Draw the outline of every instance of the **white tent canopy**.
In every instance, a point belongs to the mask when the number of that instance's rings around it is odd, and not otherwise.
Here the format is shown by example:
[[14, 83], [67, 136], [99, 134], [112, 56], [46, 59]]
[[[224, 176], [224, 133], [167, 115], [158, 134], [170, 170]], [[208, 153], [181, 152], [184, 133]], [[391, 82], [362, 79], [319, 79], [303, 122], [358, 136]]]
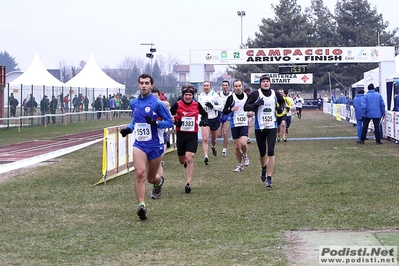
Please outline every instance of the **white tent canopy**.
[[95, 59], [91, 54], [85, 66], [77, 75], [67, 82], [65, 84], [66, 86], [71, 87], [89, 88], [100, 89], [123, 89], [123, 93], [126, 85], [119, 83], [110, 77], [100, 68]]
[[364, 79], [361, 80], [351, 85], [353, 86], [350, 87], [354, 88], [358, 88], [362, 87], [363, 89], [364, 85], [364, 82], [365, 84]]
[[[10, 82], [8, 84], [8, 90], [13, 93], [15, 98], [19, 101], [19, 104], [22, 104], [22, 100], [28, 98], [31, 93], [34, 97], [38, 103], [46, 93], [51, 99], [51, 95], [59, 95], [62, 90], [62, 88], [65, 84], [53, 76], [43, 65], [38, 55], [35, 55], [33, 60], [31, 64], [27, 69], [27, 70]], [[8, 103], [8, 97], [5, 97], [4, 100], [5, 105], [9, 104]]]
[[26, 71], [21, 75], [10, 83], [10, 85], [23, 85], [46, 86], [57, 86], [59, 87], [64, 86], [64, 83], [59, 80], [49, 73], [43, 65], [38, 55], [35, 55], [33, 61]]
[[[379, 67], [375, 68], [366, 72], [364, 72], [364, 78], [356, 83], [352, 84], [352, 88], [364, 87], [365, 88], [365, 92], [367, 92], [367, 87], [371, 82], [376, 87], [380, 87], [379, 72]], [[398, 54], [395, 58], [395, 68], [397, 73], [392, 73], [392, 76], [390, 76], [390, 80], [392, 80], [396, 78], [399, 78], [399, 56]]]
[[379, 75], [379, 68], [375, 68], [375, 69], [370, 70], [366, 72], [364, 72], [364, 86], [366, 89], [368, 85], [372, 83], [375, 86], [373, 87], [378, 87], [380, 86]]

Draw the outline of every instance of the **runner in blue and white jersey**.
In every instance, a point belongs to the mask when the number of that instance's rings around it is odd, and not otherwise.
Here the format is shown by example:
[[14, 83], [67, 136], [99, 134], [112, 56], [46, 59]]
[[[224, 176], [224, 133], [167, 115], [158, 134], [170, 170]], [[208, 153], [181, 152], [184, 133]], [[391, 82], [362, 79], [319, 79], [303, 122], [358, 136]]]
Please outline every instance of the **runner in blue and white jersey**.
[[[228, 136], [228, 131], [230, 127], [230, 121], [231, 113], [227, 114], [222, 113], [220, 117], [220, 126], [217, 131], [217, 138], [219, 138], [223, 137], [223, 143], [222, 156], [225, 157], [227, 156]], [[230, 85], [229, 81], [224, 80], [222, 83], [222, 89], [219, 93], [219, 95], [223, 105], [223, 109], [225, 107], [226, 101], [229, 96], [233, 94], [230, 90]]]
[[164, 152], [164, 133], [163, 129], [173, 127], [172, 118], [169, 111], [164, 104], [151, 93], [153, 86], [153, 77], [147, 74], [142, 74], [138, 79], [138, 86], [140, 90], [140, 96], [131, 102], [130, 106], [134, 113], [131, 123], [125, 128], [120, 131], [123, 137], [131, 133], [135, 133], [135, 140], [133, 146], [133, 161], [136, 176], [135, 183], [135, 189], [136, 195], [139, 205], [137, 214], [141, 220], [147, 219], [147, 209], [145, 203], [145, 179], [154, 186], [151, 196], [154, 199], [158, 198], [161, 194], [162, 187], [164, 183], [164, 177], [157, 174], [158, 169]]

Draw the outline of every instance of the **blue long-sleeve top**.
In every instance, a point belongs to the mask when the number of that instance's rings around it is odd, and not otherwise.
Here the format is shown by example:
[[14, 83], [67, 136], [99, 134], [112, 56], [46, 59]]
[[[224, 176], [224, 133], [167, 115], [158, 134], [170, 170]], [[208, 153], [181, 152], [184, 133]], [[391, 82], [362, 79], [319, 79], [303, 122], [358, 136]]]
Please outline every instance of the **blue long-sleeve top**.
[[[143, 97], [141, 95], [137, 98], [130, 102], [130, 106], [133, 113], [133, 118], [131, 122], [127, 127], [132, 130], [135, 135], [135, 142], [133, 146], [138, 147], [143, 147], [147, 148], [156, 147], [162, 147], [164, 143], [164, 131], [161, 129], [172, 128], [173, 126], [172, 118], [169, 111], [163, 103], [157, 98], [153, 94], [149, 94]], [[154, 119], [158, 121], [157, 127], [146, 123], [146, 116], [149, 116]]]

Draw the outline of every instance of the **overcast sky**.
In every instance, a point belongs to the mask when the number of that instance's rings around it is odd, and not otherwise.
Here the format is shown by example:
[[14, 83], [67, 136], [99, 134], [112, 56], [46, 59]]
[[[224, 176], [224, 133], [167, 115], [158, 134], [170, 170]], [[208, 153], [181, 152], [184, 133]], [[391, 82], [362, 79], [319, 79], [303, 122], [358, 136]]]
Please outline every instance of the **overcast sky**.
[[[275, 18], [270, 4], [278, 5], [280, 0], [139, 0], [78, 0], [59, 1], [55, 0], [1, 0], [0, 5], [0, 51], [7, 51], [16, 61], [22, 71], [27, 69], [37, 53], [47, 69], [58, 68], [62, 60], [66, 65], [78, 66], [80, 61], [86, 61], [92, 53], [100, 67], [116, 68], [126, 57], [141, 58], [146, 60], [145, 55], [150, 47], [140, 43], [154, 43], [157, 50], [155, 57], [162, 54], [166, 60], [169, 56], [178, 58], [184, 63], [189, 63], [189, 50], [200, 49], [237, 49], [241, 42], [241, 18], [237, 15], [237, 11], [246, 11], [246, 16], [242, 18], [244, 42], [249, 37], [253, 39], [263, 18]], [[368, 0], [372, 8], [377, 7], [378, 13], [382, 13], [384, 20], [390, 23], [389, 31], [399, 26], [399, 17], [393, 5], [397, 0]], [[303, 10], [311, 5], [311, 0], [296, 0]], [[323, 0], [333, 13], [336, 0]]]

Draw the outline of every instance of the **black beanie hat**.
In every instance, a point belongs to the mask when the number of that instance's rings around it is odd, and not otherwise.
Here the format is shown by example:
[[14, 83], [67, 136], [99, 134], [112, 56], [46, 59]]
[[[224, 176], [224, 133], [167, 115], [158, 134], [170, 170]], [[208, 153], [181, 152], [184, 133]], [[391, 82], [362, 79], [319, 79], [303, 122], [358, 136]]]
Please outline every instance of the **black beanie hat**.
[[266, 74], [265, 74], [261, 76], [259, 81], [261, 84], [263, 80], [269, 80], [270, 82], [270, 76]]
[[375, 90], [375, 88], [373, 84], [372, 83], [368, 85], [368, 90]]

